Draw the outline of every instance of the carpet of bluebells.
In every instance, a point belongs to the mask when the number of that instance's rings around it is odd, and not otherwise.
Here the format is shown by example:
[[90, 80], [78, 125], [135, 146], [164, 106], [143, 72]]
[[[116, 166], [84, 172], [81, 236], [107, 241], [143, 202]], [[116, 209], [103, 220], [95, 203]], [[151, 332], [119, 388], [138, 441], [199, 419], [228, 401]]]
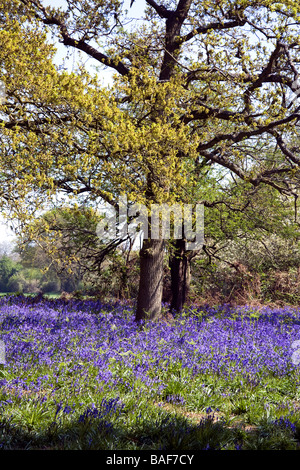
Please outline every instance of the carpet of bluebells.
[[134, 308], [125, 303], [102, 304], [95, 300], [49, 300], [12, 296], [0, 298], [0, 340], [5, 343], [6, 364], [0, 369], [0, 449], [158, 449], [162, 450], [245, 449], [298, 449], [300, 438], [300, 370], [295, 342], [300, 339], [300, 309], [290, 307], [278, 308], [263, 307], [259, 311], [251, 307], [190, 307], [171, 321], [147, 322], [135, 323]]

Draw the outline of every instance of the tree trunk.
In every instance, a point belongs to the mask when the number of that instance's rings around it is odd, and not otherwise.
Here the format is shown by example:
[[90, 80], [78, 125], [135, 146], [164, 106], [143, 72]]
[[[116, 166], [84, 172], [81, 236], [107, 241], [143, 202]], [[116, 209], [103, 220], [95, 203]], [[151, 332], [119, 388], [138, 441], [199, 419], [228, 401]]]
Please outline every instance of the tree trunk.
[[144, 319], [155, 320], [159, 318], [161, 314], [163, 286], [163, 278], [164, 272], [163, 268], [164, 264], [164, 240], [148, 239], [143, 241], [143, 245], [140, 254], [140, 276], [136, 315], [136, 321]]
[[187, 251], [185, 251], [185, 239], [180, 239], [175, 241], [175, 249], [170, 259], [171, 277], [171, 290], [172, 292], [171, 311], [175, 311], [177, 312], [181, 311], [186, 301], [190, 285], [190, 259]]

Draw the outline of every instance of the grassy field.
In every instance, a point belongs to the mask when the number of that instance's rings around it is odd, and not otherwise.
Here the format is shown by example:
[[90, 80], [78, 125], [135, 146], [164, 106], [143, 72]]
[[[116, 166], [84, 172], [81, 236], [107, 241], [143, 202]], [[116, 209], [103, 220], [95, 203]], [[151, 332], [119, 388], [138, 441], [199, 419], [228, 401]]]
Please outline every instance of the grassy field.
[[[59, 298], [61, 294], [59, 293], [46, 293], [48, 294], [43, 294], [43, 297], [50, 299], [55, 299]], [[0, 293], [0, 297], [5, 297], [14, 296], [18, 297], [18, 295], [17, 293], [1, 292]], [[28, 297], [36, 297], [36, 294], [34, 293], [23, 293], [25, 294], [20, 294], [21, 296]]]
[[0, 338], [6, 346], [6, 364], [0, 369], [0, 449], [82, 450], [80, 449], [189, 451], [194, 450], [294, 450], [300, 449], [300, 376], [293, 343], [300, 338], [300, 310], [293, 308], [255, 310], [249, 307], [231, 308], [227, 305], [214, 308], [189, 308], [172, 321], [135, 324], [133, 308], [125, 304], [103, 304], [93, 300], [64, 302], [58, 299], [45, 299], [35, 303], [35, 298], [8, 296], [0, 298]]

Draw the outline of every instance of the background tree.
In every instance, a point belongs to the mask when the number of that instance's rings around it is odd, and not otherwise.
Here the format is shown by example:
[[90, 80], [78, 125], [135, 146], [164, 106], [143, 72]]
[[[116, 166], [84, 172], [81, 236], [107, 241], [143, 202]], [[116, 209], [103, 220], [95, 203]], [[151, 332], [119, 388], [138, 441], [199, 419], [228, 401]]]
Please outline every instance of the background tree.
[[[286, 278], [287, 286], [297, 275], [300, 263], [299, 252], [299, 225], [297, 203], [297, 198], [293, 198], [282, 195], [275, 189], [264, 186], [259, 186], [253, 189], [249, 184], [237, 184], [233, 182], [226, 187], [227, 201], [224, 192], [220, 195], [220, 199], [206, 211], [206, 243], [202, 253], [198, 254], [192, 267], [194, 295], [216, 303], [232, 302], [246, 303], [252, 300], [258, 301], [277, 300], [281, 298], [272, 289], [274, 277]], [[286, 297], [286, 301], [299, 298], [292, 291], [290, 298]], [[295, 286], [295, 290], [300, 288]]]
[[17, 272], [21, 270], [21, 266], [20, 264], [9, 257], [5, 255], [3, 255], [0, 260], [0, 291], [2, 292], [6, 292], [10, 290], [9, 285], [9, 283], [11, 279]]
[[[92, 200], [100, 198], [116, 206], [115, 194], [126, 193], [131, 203], [141, 202], [150, 209], [152, 203], [198, 203], [200, 176], [207, 167], [221, 167], [232, 173], [238, 181], [248, 182], [254, 187], [267, 184], [283, 194], [295, 192], [298, 186], [299, 150], [288, 146], [299, 119], [298, 104], [291, 99], [298, 76], [299, 36], [299, 7], [297, 1], [287, 0], [277, 4], [270, 1], [236, 1], [202, 2], [187, 0], [158, 3], [152, 0], [146, 0], [146, 12], [141, 25], [130, 28], [127, 23], [129, 16], [119, 1], [93, 2], [66, 1], [66, 8], [47, 7], [39, 0], [25, 0], [18, 2], [6, 2], [3, 6], [2, 40], [11, 54], [2, 54], [2, 78], [7, 87], [7, 102], [3, 108], [1, 177], [3, 181], [3, 199], [11, 206], [18, 201], [36, 207], [48, 198], [51, 192], [61, 191], [76, 196], [87, 192]], [[145, 238], [140, 254], [140, 281], [136, 318], [155, 318], [160, 316], [165, 245], [162, 239]], [[51, 31], [68, 48], [75, 48], [116, 73], [111, 87], [106, 89], [81, 68], [73, 74], [59, 71], [52, 65], [53, 51], [39, 31], [41, 27]], [[29, 23], [15, 21], [23, 14]], [[27, 60], [31, 67], [24, 67]], [[18, 216], [24, 217], [23, 209]]]
[[44, 292], [48, 284], [52, 284], [58, 280], [60, 285], [58, 290], [69, 292], [80, 290], [87, 293], [92, 292], [98, 296], [113, 295], [123, 298], [130, 293], [129, 277], [132, 281], [132, 276], [137, 274], [135, 268], [131, 274], [133, 256], [132, 249], [134, 241], [127, 237], [113, 240], [107, 244], [102, 244], [97, 235], [97, 225], [102, 218], [93, 208], [85, 206], [76, 206], [70, 207], [66, 206], [51, 210], [34, 220], [30, 227], [30, 237], [23, 236], [19, 238], [18, 242], [23, 266], [38, 267], [43, 267], [46, 277], [42, 288]]

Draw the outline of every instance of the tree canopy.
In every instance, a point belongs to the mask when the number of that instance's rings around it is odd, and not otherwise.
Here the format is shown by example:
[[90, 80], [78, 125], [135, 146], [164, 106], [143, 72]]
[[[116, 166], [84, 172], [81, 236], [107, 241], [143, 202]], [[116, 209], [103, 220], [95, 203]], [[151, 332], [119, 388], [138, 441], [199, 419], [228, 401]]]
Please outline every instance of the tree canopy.
[[[132, 2], [132, 10], [120, 0], [66, 1], [63, 6], [48, 6], [41, 0], [1, 1], [1, 25], [0, 78], [6, 86], [6, 101], [1, 107], [1, 155], [0, 160], [1, 200], [3, 207], [12, 210], [26, 226], [29, 214], [42, 209], [59, 192], [79, 199], [87, 195], [90, 202], [108, 201], [116, 208], [118, 195], [126, 194], [130, 202], [141, 203], [150, 208], [153, 203], [210, 204], [209, 190], [205, 183], [206, 172], [223, 171], [228, 181], [242, 181], [254, 187], [265, 184], [285, 195], [297, 195], [299, 180], [299, 148], [297, 144], [299, 114], [298, 91], [300, 7], [297, 1], [285, 0], [281, 2], [236, 0], [202, 1], [195, 0], [145, 1], [145, 12], [135, 21], [131, 17], [138, 2]], [[137, 320], [149, 315], [153, 319], [160, 315], [161, 306], [164, 241], [147, 238], [141, 251], [140, 285], [137, 309]], [[95, 74], [82, 65], [71, 72], [55, 65], [53, 47], [49, 38], [49, 33], [68, 50], [79, 50], [98, 67]], [[101, 83], [102, 68], [112, 69], [113, 77], [109, 87]]]

